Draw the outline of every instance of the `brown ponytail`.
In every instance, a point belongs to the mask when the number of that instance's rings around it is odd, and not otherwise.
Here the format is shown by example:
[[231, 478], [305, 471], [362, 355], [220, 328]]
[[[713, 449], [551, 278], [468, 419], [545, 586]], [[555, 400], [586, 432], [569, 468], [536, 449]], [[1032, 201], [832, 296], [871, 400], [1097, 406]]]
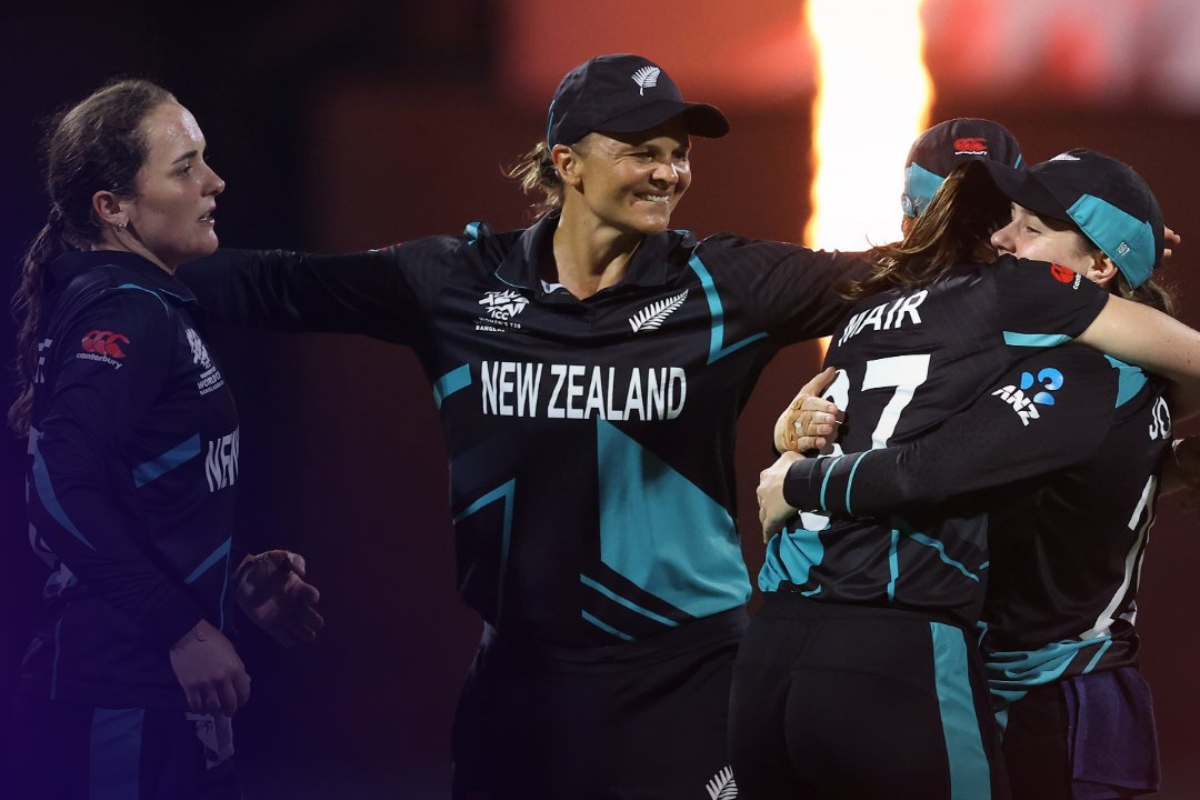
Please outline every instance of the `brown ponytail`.
[[92, 213], [92, 196], [103, 189], [124, 197], [136, 196], [138, 173], [146, 158], [148, 149], [141, 123], [160, 104], [174, 101], [174, 97], [163, 88], [145, 80], [121, 80], [112, 82], [60, 115], [51, 127], [45, 143], [46, 163], [46, 187], [51, 203], [47, 221], [22, 258], [20, 283], [10, 305], [18, 324], [16, 369], [19, 394], [6, 416], [10, 427], [19, 434], [28, 432], [39, 359], [37, 345], [44, 296], [48, 289], [48, 264], [67, 251], [87, 250], [100, 239], [100, 227]]

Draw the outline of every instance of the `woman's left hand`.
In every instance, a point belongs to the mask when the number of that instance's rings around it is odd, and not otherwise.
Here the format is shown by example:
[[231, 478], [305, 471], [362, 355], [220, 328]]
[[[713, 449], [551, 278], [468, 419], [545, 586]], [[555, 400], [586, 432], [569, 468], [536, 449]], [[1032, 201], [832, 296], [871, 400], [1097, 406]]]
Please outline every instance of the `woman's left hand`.
[[784, 481], [791, 465], [805, 457], [798, 453], [787, 450], [772, 465], [760, 473], [760, 482], [756, 493], [759, 506], [759, 519], [762, 526], [764, 543], [768, 541], [772, 535], [780, 530], [789, 519], [798, 513], [797, 509], [789, 505], [784, 498], [783, 489]]
[[319, 590], [305, 581], [306, 567], [303, 556], [283, 550], [271, 550], [246, 558], [238, 569], [236, 581], [236, 600], [246, 615], [282, 645], [287, 646], [313, 642], [324, 623], [322, 615], [315, 609], [320, 597]]

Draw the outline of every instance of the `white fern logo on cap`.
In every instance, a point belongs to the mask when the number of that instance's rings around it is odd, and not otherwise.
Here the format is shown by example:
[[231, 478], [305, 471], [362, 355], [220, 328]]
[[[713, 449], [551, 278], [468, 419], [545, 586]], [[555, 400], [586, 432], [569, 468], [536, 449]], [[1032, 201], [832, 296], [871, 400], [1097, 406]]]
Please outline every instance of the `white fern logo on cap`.
[[643, 96], [645, 88], [652, 88], [656, 86], [658, 78], [661, 72], [660, 68], [651, 66], [644, 66], [636, 71], [632, 76], [632, 79], [640, 88], [639, 94]]
[[1075, 156], [1068, 152], [1063, 152], [1053, 157], [1050, 161], [1081, 161], [1079, 157]]

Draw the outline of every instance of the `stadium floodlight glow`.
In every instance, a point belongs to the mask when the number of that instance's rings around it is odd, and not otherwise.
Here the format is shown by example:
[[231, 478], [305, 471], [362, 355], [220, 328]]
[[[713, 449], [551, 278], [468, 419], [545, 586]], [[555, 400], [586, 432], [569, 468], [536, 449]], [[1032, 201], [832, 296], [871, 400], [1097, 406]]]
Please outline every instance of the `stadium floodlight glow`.
[[813, 42], [818, 74], [813, 113], [813, 182], [811, 188], [812, 213], [804, 232], [804, 244], [827, 249], [859, 250], [898, 239], [904, 162], [913, 139], [927, 127], [935, 90], [924, 62], [924, 35], [920, 13], [923, 0], [807, 0], [805, 21]]

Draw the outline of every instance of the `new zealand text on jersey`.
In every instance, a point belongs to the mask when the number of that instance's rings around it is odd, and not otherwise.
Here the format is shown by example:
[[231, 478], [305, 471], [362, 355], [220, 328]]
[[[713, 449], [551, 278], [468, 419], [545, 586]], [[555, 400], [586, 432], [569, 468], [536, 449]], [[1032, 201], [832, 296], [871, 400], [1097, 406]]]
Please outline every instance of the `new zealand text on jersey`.
[[673, 419], [679, 416], [686, 402], [687, 380], [685, 370], [677, 367], [623, 368], [554, 363], [549, 364], [511, 361], [486, 361], [481, 363], [482, 413], [486, 415], [572, 419], [641, 420]]
[[240, 429], [236, 429], [231, 433], [208, 442], [207, 453], [205, 460], [205, 473], [210, 492], [218, 491], [234, 484], [237, 478], [240, 441]]
[[928, 290], [922, 290], [914, 294], [901, 297], [889, 302], [878, 305], [868, 310], [854, 314], [848, 321], [838, 342], [839, 347], [857, 334], [867, 329], [880, 330], [889, 330], [901, 326], [907, 317], [914, 325], [920, 324], [922, 320], [916, 310], [928, 296]]

